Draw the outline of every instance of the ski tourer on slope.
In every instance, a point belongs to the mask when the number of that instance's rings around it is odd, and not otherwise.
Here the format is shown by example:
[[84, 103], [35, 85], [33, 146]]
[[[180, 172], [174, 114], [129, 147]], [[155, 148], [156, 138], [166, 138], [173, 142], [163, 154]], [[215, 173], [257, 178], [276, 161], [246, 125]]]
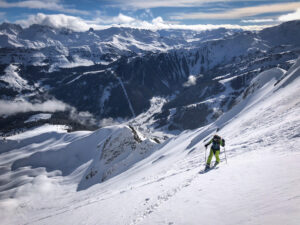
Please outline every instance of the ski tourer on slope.
[[214, 135], [212, 139], [206, 144], [205, 143], [205, 148], [209, 147], [207, 146], [211, 144], [212, 144], [211, 146], [210, 153], [207, 160], [205, 170], [209, 169], [210, 168], [210, 164], [213, 156], [214, 154], [216, 158], [216, 161], [214, 165], [215, 166], [220, 163], [220, 157], [219, 159], [220, 150], [220, 146], [224, 147], [225, 145], [225, 140], [220, 137], [221, 136], [215, 135]]

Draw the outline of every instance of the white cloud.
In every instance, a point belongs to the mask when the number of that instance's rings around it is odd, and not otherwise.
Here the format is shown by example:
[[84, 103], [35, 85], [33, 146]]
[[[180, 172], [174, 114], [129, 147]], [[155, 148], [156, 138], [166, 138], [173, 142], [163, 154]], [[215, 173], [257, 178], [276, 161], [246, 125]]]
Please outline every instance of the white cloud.
[[193, 75], [191, 75], [188, 77], [188, 81], [187, 81], [182, 85], [185, 87], [187, 87], [195, 85], [196, 83], [197, 78]]
[[85, 20], [79, 17], [71, 16], [63, 14], [47, 14], [39, 13], [35, 15], [30, 15], [27, 19], [15, 21], [24, 27], [27, 27], [33, 24], [38, 24], [45, 25], [57, 28], [61, 28], [65, 27], [77, 31], [85, 31], [92, 27], [95, 29], [104, 29], [109, 27], [112, 25], [127, 25], [135, 23], [136, 19], [133, 18], [120, 13], [119, 15], [115, 17], [99, 16], [93, 20]]
[[47, 112], [66, 111], [69, 106], [64, 103], [60, 101], [54, 100], [49, 100], [45, 102], [41, 103], [37, 103], [33, 104], [29, 102], [15, 102], [3, 100], [0, 100], [0, 116], [3, 115], [11, 115], [23, 112], [36, 111]]
[[79, 112], [73, 107], [61, 101], [55, 100], [48, 100], [42, 103], [34, 103], [34, 104], [26, 101], [18, 102], [2, 100], [0, 100], [0, 116], [8, 116], [20, 113], [31, 112], [48, 112], [67, 111], [71, 119], [76, 121], [82, 124], [91, 125], [97, 125], [97, 124], [96, 120], [92, 114], [86, 111], [84, 112]]
[[295, 20], [300, 20], [300, 8], [299, 8], [294, 12], [282, 15], [277, 18], [261, 19], [255, 19], [243, 20], [240, 22], [247, 23], [261, 23], [278, 22], [283, 22]]
[[91, 113], [87, 111], [79, 112], [73, 107], [70, 110], [70, 111], [69, 115], [71, 119], [76, 121], [81, 124], [88, 125], [97, 125], [96, 119], [94, 117]]
[[233, 29], [254, 30], [259, 30], [269, 26], [263, 25], [261, 26], [257, 25], [245, 26], [229, 24], [221, 24], [217, 25], [209, 24], [200, 24], [190, 25], [178, 24], [171, 21], [165, 21], [160, 17], [156, 17], [158, 18], [154, 18], [151, 22], [143, 21], [136, 21], [133, 23], [129, 24], [131, 28], [132, 27], [137, 28], [141, 28], [153, 30], [168, 29], [178, 29], [195, 30], [199, 31], [216, 29], [221, 28]]
[[136, 20], [133, 17], [127, 16], [121, 13], [117, 16], [113, 17], [104, 16], [100, 16], [97, 18], [96, 18], [95, 22], [97, 22], [101, 24], [128, 24], [133, 22]]
[[97, 30], [98, 29], [103, 29], [111, 27], [128, 27], [140, 29], [158, 30], [163, 29], [181, 29], [196, 30], [200, 31], [205, 30], [209, 30], [221, 28], [235, 29], [254, 30], [259, 30], [269, 26], [263, 25], [258, 25], [244, 26], [228, 24], [213, 25], [211, 24], [203, 24], [189, 25], [179, 24], [172, 21], [165, 21], [160, 17], [153, 18], [151, 22], [141, 20], [121, 14], [115, 17], [109, 17], [100, 15], [92, 20], [85, 20], [79, 17], [70, 16], [62, 14], [56, 14], [48, 15], [41, 13], [37, 13], [39, 14], [29, 16], [27, 20], [15, 21], [25, 27], [31, 26], [29, 25], [34, 24], [40, 24], [49, 26], [59, 28], [65, 27], [77, 31], [85, 31], [92, 27]]
[[273, 19], [250, 19], [248, 20], [243, 20], [240, 22], [247, 23], [265, 23], [277, 21]]
[[280, 16], [278, 19], [280, 21], [287, 21], [296, 20], [300, 20], [300, 8], [298, 8], [295, 12]]
[[216, 20], [221, 19], [238, 19], [247, 17], [252, 16], [259, 15], [267, 13], [272, 13], [285, 12], [292, 11], [296, 8], [300, 8], [300, 2], [294, 2], [290, 3], [283, 3], [264, 5], [248, 7], [241, 8], [237, 8], [221, 12], [213, 13], [204, 13], [200, 12], [192, 13], [179, 13], [170, 17], [172, 19], [178, 20], [199, 19], [212, 19]]
[[104, 127], [109, 126], [116, 125], [126, 122], [126, 119], [118, 118], [114, 119], [109, 117], [110, 118], [105, 118], [99, 121], [99, 127]]
[[191, 7], [200, 6], [206, 3], [219, 2], [226, 2], [245, 1], [249, 1], [247, 0], [150, 0], [146, 1], [136, 0], [125, 0], [127, 1], [121, 0], [111, 0], [111, 5], [128, 9], [145, 9], [163, 7]]
[[99, 26], [95, 24], [89, 24], [89, 22], [84, 20], [79, 17], [70, 16], [62, 14], [57, 14], [47, 15], [42, 13], [38, 13], [38, 14], [29, 16], [28, 19], [16, 21], [16, 23], [18, 23], [25, 27], [27, 27], [33, 24], [38, 24], [45, 25], [57, 28], [61, 28], [65, 27], [73, 30], [80, 31], [84, 31], [88, 30], [91, 26], [93, 26], [100, 29], [104, 27], [100, 26]]
[[0, 1], [0, 8], [22, 8], [39, 9], [43, 9], [47, 10], [56, 11], [60, 12], [78, 14], [87, 15], [90, 14], [86, 11], [74, 9], [67, 6], [60, 4], [61, 0], [32, 0], [13, 2], [8, 2], [1, 0]]

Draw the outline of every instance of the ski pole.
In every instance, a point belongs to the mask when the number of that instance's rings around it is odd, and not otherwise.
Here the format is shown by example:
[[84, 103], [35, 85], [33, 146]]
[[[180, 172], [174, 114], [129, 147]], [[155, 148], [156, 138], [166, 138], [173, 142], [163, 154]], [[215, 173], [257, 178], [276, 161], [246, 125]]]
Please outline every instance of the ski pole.
[[227, 164], [227, 160], [225, 146], [224, 149], [226, 164]]

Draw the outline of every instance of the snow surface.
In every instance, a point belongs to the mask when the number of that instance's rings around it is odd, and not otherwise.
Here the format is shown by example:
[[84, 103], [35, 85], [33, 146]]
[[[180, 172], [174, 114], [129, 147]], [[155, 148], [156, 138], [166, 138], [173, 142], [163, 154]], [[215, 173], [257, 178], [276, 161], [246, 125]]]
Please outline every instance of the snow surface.
[[[297, 225], [300, 220], [300, 99], [299, 95], [300, 87], [299, 58], [288, 72], [276, 69], [261, 73], [251, 84], [248, 91], [244, 92], [235, 106], [212, 124], [190, 131], [185, 131], [161, 144], [157, 144], [125, 125], [111, 126], [92, 132], [81, 132], [67, 133], [62, 129], [48, 125], [2, 140], [0, 147], [0, 215], [2, 224], [62, 224], [113, 224], [126, 224], [130, 225], [141, 224], [226, 224], [248, 224]], [[221, 164], [215, 169], [203, 174], [198, 173], [203, 169], [205, 153], [204, 143], [214, 134], [217, 127], [221, 128], [218, 134], [226, 140], [226, 153], [228, 164], [225, 163], [225, 149], [221, 150]], [[103, 177], [109, 171], [109, 177]]]

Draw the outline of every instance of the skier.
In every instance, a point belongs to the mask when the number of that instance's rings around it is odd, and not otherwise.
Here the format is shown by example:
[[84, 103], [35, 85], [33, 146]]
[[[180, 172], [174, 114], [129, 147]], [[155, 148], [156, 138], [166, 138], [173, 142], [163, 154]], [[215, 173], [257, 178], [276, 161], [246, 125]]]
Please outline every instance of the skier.
[[207, 160], [205, 170], [208, 170], [210, 167], [210, 165], [213, 155], [215, 155], [216, 159], [214, 166], [218, 165], [220, 162], [219, 153], [220, 155], [220, 145], [224, 147], [225, 145], [225, 140], [220, 137], [221, 136], [215, 135], [214, 135], [212, 139], [206, 144], [205, 143], [205, 147], [206, 149], [208, 145], [212, 144], [210, 151], [210, 153]]

